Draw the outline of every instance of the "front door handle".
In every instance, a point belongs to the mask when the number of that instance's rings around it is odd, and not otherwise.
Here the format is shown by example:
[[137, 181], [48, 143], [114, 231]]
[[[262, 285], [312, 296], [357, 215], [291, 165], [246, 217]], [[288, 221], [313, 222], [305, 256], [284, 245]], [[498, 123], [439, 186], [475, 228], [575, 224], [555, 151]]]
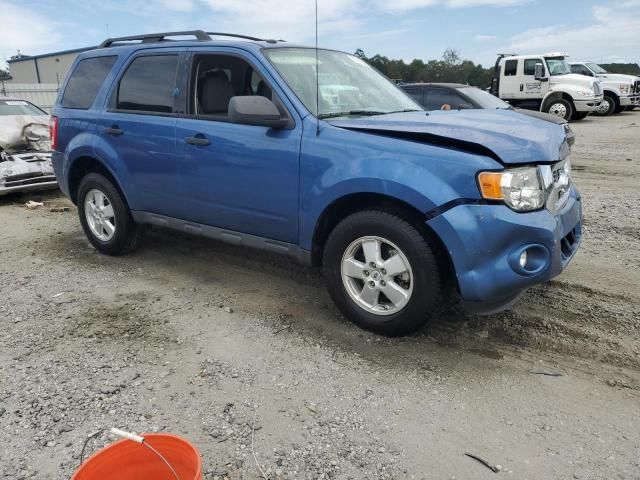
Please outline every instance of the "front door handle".
[[193, 145], [204, 146], [210, 145], [211, 144], [210, 140], [206, 138], [203, 136], [191, 136], [193, 137], [188, 137], [185, 139], [186, 143]]
[[524, 85], [522, 84], [520, 84], [520, 91], [522, 92], [524, 89]]
[[117, 136], [121, 135], [125, 132], [116, 125], [113, 125], [113, 126], [105, 128], [104, 131], [108, 134], [113, 136]]

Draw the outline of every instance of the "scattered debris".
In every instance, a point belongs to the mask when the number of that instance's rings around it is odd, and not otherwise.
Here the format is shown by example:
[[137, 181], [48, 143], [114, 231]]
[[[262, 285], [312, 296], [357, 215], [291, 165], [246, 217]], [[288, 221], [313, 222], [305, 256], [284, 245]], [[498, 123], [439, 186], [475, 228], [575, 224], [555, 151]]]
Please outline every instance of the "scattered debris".
[[54, 206], [49, 209], [50, 212], [55, 213], [62, 213], [70, 211], [70, 208], [66, 206]]
[[224, 307], [223, 309], [225, 312], [230, 314], [233, 313], [233, 309], [230, 307]]
[[465, 452], [465, 455], [479, 462], [491, 470], [495, 473], [497, 473], [501, 471], [503, 466], [499, 465], [493, 465], [486, 460], [478, 456], [468, 452]]
[[27, 209], [33, 210], [44, 206], [44, 204], [43, 202], [39, 202], [31, 201], [26, 202], [25, 205]]
[[287, 324], [280, 328], [276, 330], [275, 330], [273, 334], [276, 335], [281, 332], [287, 329], [291, 328], [291, 324]]
[[52, 295], [51, 299], [52, 298], [57, 298], [63, 295], [64, 293], [65, 292], [62, 292]]
[[529, 372], [527, 373], [542, 375], [548, 376], [557, 377], [563, 376], [563, 374], [559, 372], [545, 370], [543, 369], [532, 369], [527, 371]]
[[265, 480], [270, 480], [266, 474], [258, 461], [255, 453], [254, 444], [254, 437], [256, 429], [255, 426], [257, 411], [255, 403], [254, 405], [254, 412], [252, 428], [251, 435], [251, 447], [252, 455], [257, 466], [260, 472]]

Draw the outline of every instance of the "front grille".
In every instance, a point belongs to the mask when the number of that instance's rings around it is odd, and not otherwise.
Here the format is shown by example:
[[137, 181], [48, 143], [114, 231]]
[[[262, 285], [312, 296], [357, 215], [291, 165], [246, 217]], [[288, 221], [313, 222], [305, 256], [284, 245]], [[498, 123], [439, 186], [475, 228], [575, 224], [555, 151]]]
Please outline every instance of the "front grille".
[[640, 80], [636, 80], [634, 86], [634, 93], [636, 94], [640, 94]]
[[3, 187], [7, 187], [6, 188], [44, 183], [55, 181], [55, 175], [48, 175], [40, 173], [35, 174], [31, 173], [27, 174], [15, 175], [7, 177]]

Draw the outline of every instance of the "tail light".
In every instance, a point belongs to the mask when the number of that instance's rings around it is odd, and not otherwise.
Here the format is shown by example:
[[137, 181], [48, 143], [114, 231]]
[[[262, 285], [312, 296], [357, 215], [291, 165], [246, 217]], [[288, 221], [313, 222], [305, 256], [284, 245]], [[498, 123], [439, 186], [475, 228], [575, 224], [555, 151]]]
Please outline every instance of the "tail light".
[[52, 150], [57, 150], [58, 144], [58, 117], [54, 116], [50, 116], [50, 141]]

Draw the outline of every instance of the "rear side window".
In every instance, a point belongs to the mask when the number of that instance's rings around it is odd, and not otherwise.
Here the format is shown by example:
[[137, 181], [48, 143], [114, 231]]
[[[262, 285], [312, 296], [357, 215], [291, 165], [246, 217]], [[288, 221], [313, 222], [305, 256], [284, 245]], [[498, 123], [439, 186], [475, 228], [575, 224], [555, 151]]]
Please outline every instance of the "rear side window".
[[517, 65], [518, 61], [516, 60], [507, 60], [505, 63], [504, 71], [504, 75], [507, 76], [515, 76], [517, 72]]
[[114, 56], [99, 57], [89, 58], [79, 61], [68, 82], [62, 98], [61, 105], [66, 108], [85, 109], [90, 108], [104, 80], [111, 69], [117, 57]]
[[174, 92], [176, 84], [176, 74], [178, 63], [178, 55], [150, 55], [136, 58], [127, 69], [119, 84], [117, 96], [117, 110], [138, 111], [160, 113], [173, 113]]
[[411, 98], [417, 102], [422, 105], [423, 103], [423, 88], [421, 87], [417, 87], [413, 86], [415, 87], [404, 87], [402, 88]]

